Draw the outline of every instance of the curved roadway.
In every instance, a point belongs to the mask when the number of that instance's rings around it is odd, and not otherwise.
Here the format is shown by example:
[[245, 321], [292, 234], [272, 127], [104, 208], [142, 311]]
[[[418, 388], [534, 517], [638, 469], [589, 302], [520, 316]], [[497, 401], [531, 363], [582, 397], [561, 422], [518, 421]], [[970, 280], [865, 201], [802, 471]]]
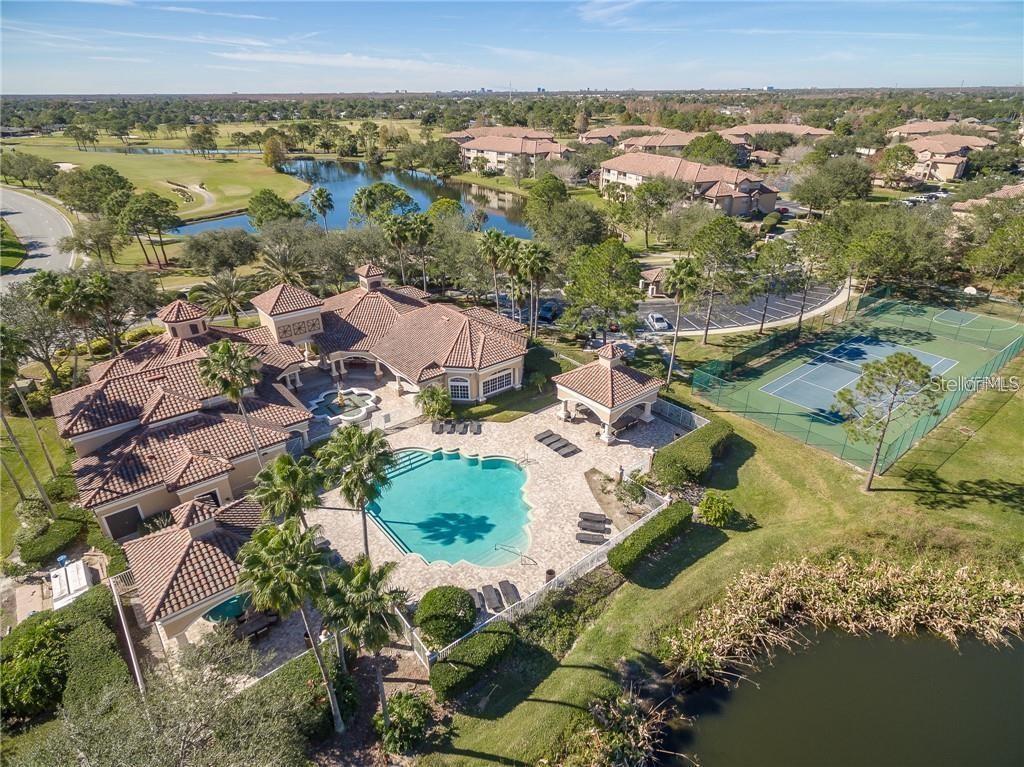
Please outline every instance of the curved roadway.
[[63, 271], [70, 268], [74, 254], [62, 251], [58, 246], [58, 240], [73, 233], [71, 223], [54, 207], [31, 196], [4, 186], [0, 191], [0, 207], [3, 217], [26, 248], [26, 257], [18, 267], [4, 274], [0, 280], [0, 290], [13, 283], [27, 279], [39, 271]]

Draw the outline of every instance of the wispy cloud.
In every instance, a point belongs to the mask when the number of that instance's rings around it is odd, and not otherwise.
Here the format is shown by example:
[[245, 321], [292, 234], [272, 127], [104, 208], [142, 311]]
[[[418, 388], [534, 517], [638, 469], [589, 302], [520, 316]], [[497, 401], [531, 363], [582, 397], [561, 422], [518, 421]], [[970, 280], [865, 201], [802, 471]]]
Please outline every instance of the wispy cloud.
[[[690, 27], [673, 19], [668, 14], [674, 3], [649, 4], [643, 0], [587, 0], [576, 6], [577, 15], [586, 24], [614, 29], [623, 32], [664, 34], [689, 31]], [[655, 9], [655, 14], [649, 18], [637, 12], [648, 8]]]
[[238, 61], [283, 64], [316, 67], [332, 67], [365, 70], [375, 70], [405, 72], [420, 72], [428, 70], [438, 72], [453, 72], [464, 68], [458, 65], [450, 65], [418, 59], [409, 59], [371, 56], [351, 53], [319, 53], [307, 51], [239, 51], [235, 52], [215, 52], [211, 55], [228, 60]]
[[110, 56], [102, 55], [100, 56], [89, 56], [88, 59], [96, 61], [115, 62], [138, 63], [152, 63], [151, 59], [139, 57], [115, 56]]
[[113, 30], [101, 30], [105, 34], [118, 37], [198, 44], [211, 44], [247, 48], [271, 47], [272, 43], [266, 40], [250, 37], [242, 37], [211, 35], [200, 33], [189, 35], [178, 35], [144, 32], [136, 32]]
[[262, 71], [254, 67], [248, 67], [228, 65], [213, 64], [204, 65], [204, 68], [208, 69], [224, 71], [252, 73]]
[[768, 28], [760, 26], [753, 26], [748, 28], [718, 29], [707, 29], [708, 33], [756, 36], [791, 36], [795, 38], [812, 39], [816, 37], [849, 38], [900, 41], [933, 41], [973, 43], [1013, 42], [1020, 38], [992, 36], [976, 36], [927, 32], [890, 32], [879, 30], [808, 29]]
[[255, 14], [230, 12], [226, 11], [214, 11], [196, 7], [167, 5], [169, 6], [155, 6], [156, 10], [167, 12], [229, 18], [244, 20], [266, 20], [270, 21], [277, 20], [276, 17]]

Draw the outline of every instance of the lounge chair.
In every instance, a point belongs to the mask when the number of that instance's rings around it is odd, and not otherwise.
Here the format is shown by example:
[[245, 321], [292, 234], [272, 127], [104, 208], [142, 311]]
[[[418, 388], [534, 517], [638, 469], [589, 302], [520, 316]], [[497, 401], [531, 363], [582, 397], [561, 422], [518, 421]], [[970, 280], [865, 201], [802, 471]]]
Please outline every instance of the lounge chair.
[[481, 423], [478, 421], [471, 421], [471, 433], [475, 435], [480, 435], [482, 430], [481, 427]]
[[546, 430], [536, 435], [535, 436], [535, 440], [543, 443], [547, 439], [553, 436], [557, 436], [550, 430]]
[[604, 543], [608, 540], [604, 536], [586, 532], [581, 532], [576, 534], [576, 540], [579, 542], [592, 545], [599, 545]]
[[566, 441], [559, 435], [554, 433], [540, 441], [545, 445], [550, 447], [553, 443], [561, 441]]
[[454, 421], [449, 419], [446, 423], [445, 433], [450, 434], [454, 434], [456, 431], [456, 425]]
[[555, 451], [562, 457], [570, 457], [580, 452], [578, 448], [574, 444], [569, 443]]
[[554, 451], [557, 452], [563, 448], [567, 447], [571, 445], [568, 441], [563, 438], [559, 438], [554, 441], [547, 444], [547, 446]]
[[464, 420], [460, 420], [457, 425], [457, 430], [458, 434], [463, 435], [468, 434], [469, 427], [469, 423]]
[[606, 515], [588, 512], [579, 512], [579, 519], [581, 520], [604, 524], [609, 524], [610, 520]]
[[475, 589], [468, 589], [468, 592], [472, 598], [476, 607], [477, 611], [482, 611], [485, 609], [485, 605], [483, 597], [479, 591]]
[[500, 612], [505, 608], [500, 595], [493, 585], [484, 585], [482, 588], [483, 597], [488, 610], [495, 613]]
[[498, 587], [507, 605], [511, 606], [521, 600], [520, 594], [514, 584], [506, 580], [503, 580], [498, 582]]
[[444, 431], [444, 426], [442, 422], [436, 420], [432, 422], [432, 434], [440, 434]]
[[610, 533], [610, 528], [602, 523], [591, 522], [583, 520], [578, 520], [578, 527], [582, 530], [588, 532], [604, 534], [606, 535]]

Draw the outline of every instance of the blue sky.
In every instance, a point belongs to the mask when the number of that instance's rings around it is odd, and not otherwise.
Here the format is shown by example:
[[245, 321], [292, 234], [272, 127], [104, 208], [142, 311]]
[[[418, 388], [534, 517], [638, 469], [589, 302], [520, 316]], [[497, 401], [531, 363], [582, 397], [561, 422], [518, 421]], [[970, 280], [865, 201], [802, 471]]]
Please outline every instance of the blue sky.
[[2, 88], [4, 93], [157, 93], [409, 91], [514, 87], [518, 90], [601, 88], [665, 89], [774, 87], [1020, 85], [1024, 79], [1024, 2], [766, 2], [646, 2], [642, 0], [586, 0], [582, 2], [258, 2], [210, 2], [118, 0], [99, 2], [5, 2], [2, 7]]

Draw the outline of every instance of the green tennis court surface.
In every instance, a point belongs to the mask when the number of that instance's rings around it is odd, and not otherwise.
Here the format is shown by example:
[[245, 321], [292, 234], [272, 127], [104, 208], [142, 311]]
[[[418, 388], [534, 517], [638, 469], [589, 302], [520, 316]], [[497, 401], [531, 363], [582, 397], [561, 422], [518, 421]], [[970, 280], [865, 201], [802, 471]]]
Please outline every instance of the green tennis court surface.
[[[898, 351], [912, 354], [932, 370], [933, 377], [947, 379], [984, 377], [996, 371], [1024, 347], [1024, 328], [1015, 318], [886, 299], [872, 303], [865, 311], [781, 354], [756, 360], [727, 374], [697, 368], [692, 381], [695, 392], [725, 408], [814, 446], [824, 449], [865, 469], [871, 462], [872, 445], [849, 441], [841, 417], [835, 410], [835, 394], [842, 389], [856, 386], [864, 362], [882, 359]], [[888, 429], [880, 467], [884, 470], [968, 396], [967, 387], [947, 387], [936, 415], [912, 416], [909, 410], [898, 409]]]

